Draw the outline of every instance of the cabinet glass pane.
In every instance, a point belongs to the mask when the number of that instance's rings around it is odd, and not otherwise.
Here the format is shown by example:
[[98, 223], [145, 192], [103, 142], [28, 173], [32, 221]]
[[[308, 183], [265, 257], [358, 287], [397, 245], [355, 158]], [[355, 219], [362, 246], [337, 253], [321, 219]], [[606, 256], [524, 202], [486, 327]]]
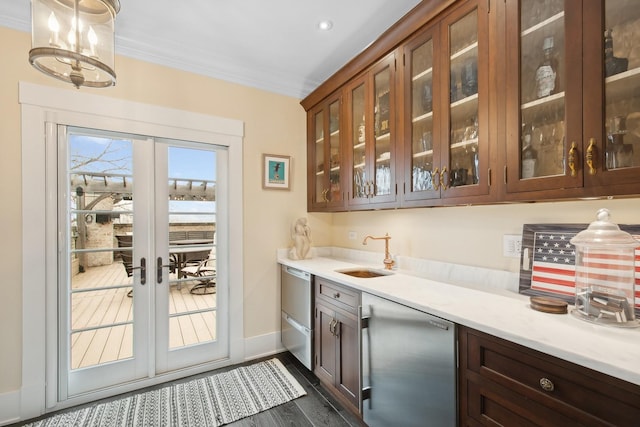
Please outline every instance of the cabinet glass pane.
[[352, 124], [351, 122], [352, 136], [351, 134], [352, 147], [353, 189], [353, 198], [360, 198], [367, 197], [368, 179], [366, 174], [365, 161], [366, 132], [365, 119], [365, 89], [364, 85], [360, 85], [352, 91], [351, 101], [352, 103], [351, 108]]
[[412, 174], [411, 191], [418, 191], [433, 190], [432, 178], [433, 162], [433, 111], [432, 107], [433, 57], [433, 41], [429, 40], [411, 52], [411, 77], [412, 95], [411, 106]]
[[375, 157], [375, 195], [387, 195], [391, 193], [391, 174], [390, 163], [391, 159], [390, 106], [391, 99], [390, 88], [390, 70], [386, 67], [384, 70], [376, 74], [374, 78], [374, 88], [375, 102], [374, 109]]
[[521, 64], [520, 85], [521, 115], [521, 158], [520, 177], [524, 179], [565, 174], [565, 154], [567, 150], [565, 146], [565, 94], [564, 55], [565, 36], [564, 0], [526, 0], [526, 8], [521, 1]]
[[324, 200], [323, 194], [325, 189], [324, 182], [325, 175], [324, 158], [324, 128], [323, 111], [319, 111], [315, 116], [314, 124], [315, 128], [315, 200], [318, 202], [323, 202]]
[[329, 129], [330, 133], [329, 148], [329, 153], [330, 157], [329, 162], [329, 183], [330, 189], [327, 196], [330, 201], [342, 200], [340, 184], [340, 128], [340, 104], [338, 100], [329, 105]]
[[449, 27], [450, 53], [450, 142], [449, 184], [451, 187], [478, 184], [479, 180], [478, 159], [478, 50], [478, 18], [476, 9]]
[[636, 0], [606, 0], [605, 5], [604, 56], [605, 82], [605, 123], [607, 139], [606, 149], [605, 166], [609, 170], [632, 167], [640, 167], [640, 33], [638, 29], [640, 24], [640, 6]]

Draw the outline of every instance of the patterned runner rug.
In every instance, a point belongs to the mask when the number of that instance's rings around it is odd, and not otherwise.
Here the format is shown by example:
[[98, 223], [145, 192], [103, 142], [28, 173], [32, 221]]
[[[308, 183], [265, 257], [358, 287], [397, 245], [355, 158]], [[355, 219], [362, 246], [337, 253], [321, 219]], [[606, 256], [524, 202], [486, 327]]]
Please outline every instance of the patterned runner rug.
[[34, 422], [24, 427], [135, 427], [161, 426], [182, 427], [220, 426], [282, 404], [307, 394], [303, 388], [287, 370], [277, 358], [211, 376], [142, 393], [70, 412], [58, 414], [46, 419]]

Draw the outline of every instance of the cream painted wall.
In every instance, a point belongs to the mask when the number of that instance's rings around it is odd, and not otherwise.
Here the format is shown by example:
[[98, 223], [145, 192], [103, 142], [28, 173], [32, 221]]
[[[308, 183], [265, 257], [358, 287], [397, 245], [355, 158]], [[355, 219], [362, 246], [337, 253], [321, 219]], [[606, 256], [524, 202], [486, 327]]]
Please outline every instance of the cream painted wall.
[[[289, 228], [293, 219], [306, 214], [306, 114], [296, 99], [118, 56], [116, 60], [117, 87], [106, 89], [79, 89], [90, 93], [240, 120], [245, 123], [244, 153], [244, 287], [245, 303], [244, 334], [246, 338], [273, 333], [279, 330], [279, 282], [275, 259], [276, 249], [290, 245]], [[21, 385], [21, 291], [21, 188], [20, 107], [18, 101], [18, 81], [25, 81], [75, 91], [73, 87], [45, 76], [29, 65], [30, 35], [0, 27], [0, 50], [5, 58], [0, 81], [0, 138], [2, 149], [0, 160], [0, 192], [4, 201], [0, 219], [3, 245], [0, 245], [0, 268], [3, 273], [0, 308], [0, 393], [18, 390]], [[261, 186], [261, 153], [292, 155], [292, 191], [263, 190]], [[318, 236], [329, 236], [327, 216], [317, 215], [309, 220]], [[328, 238], [316, 240], [325, 245], [329, 243]]]
[[[366, 246], [362, 246], [362, 240], [367, 234], [380, 235], [390, 232], [390, 251], [395, 254], [496, 269], [515, 272], [519, 271], [517, 259], [503, 257], [503, 234], [522, 234], [522, 224], [533, 223], [589, 223], [594, 221], [597, 210], [601, 208], [609, 208], [614, 222], [622, 224], [640, 224], [640, 197], [631, 199], [532, 203], [395, 210], [333, 214], [332, 229], [332, 245], [379, 252], [384, 250], [382, 242], [368, 242]], [[357, 240], [348, 240], [348, 231], [356, 231]]]

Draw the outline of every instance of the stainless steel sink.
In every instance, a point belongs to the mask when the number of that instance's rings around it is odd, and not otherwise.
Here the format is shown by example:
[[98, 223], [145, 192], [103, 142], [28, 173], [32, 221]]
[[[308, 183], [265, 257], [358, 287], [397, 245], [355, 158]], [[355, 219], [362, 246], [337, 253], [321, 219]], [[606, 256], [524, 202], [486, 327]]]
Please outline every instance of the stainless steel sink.
[[354, 269], [336, 270], [337, 272], [348, 275], [353, 277], [362, 278], [372, 278], [390, 275], [394, 273], [381, 270], [372, 269], [366, 268], [352, 268]]

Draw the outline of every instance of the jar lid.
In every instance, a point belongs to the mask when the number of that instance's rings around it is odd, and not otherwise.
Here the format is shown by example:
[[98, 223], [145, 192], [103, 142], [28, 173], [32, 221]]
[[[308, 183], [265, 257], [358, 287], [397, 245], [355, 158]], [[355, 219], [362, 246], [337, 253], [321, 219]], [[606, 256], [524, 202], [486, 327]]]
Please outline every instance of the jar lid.
[[640, 247], [640, 242], [635, 239], [628, 233], [621, 230], [618, 225], [610, 221], [610, 214], [608, 210], [603, 208], [598, 211], [596, 215], [597, 220], [591, 223], [587, 229], [580, 232], [569, 241], [576, 246], [596, 245], [601, 246], [616, 246], [633, 248]]

